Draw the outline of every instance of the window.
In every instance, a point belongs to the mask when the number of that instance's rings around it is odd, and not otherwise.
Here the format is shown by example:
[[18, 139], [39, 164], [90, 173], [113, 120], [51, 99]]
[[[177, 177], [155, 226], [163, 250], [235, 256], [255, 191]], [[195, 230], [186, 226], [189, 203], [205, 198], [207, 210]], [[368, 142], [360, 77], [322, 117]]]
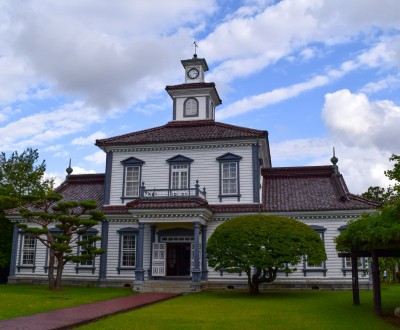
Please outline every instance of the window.
[[139, 196], [140, 176], [140, 167], [138, 166], [127, 166], [125, 169], [125, 196], [128, 197]]
[[84, 256], [88, 255], [91, 257], [76, 264], [75, 268], [77, 275], [81, 271], [91, 271], [93, 275], [95, 271], [95, 260], [92, 251], [96, 246], [96, 242], [91, 239], [98, 234], [98, 229], [90, 228], [83, 234], [79, 236], [78, 255], [80, 256]]
[[223, 163], [222, 166], [222, 194], [224, 195], [228, 195], [237, 194], [238, 190], [238, 178], [237, 173], [238, 173], [237, 169], [238, 163], [234, 162], [232, 163]]
[[137, 236], [138, 228], [127, 227], [121, 229], [117, 231], [120, 236], [119, 243], [119, 248], [118, 265], [117, 270], [120, 275], [121, 271], [134, 270], [136, 266], [136, 248]]
[[178, 155], [166, 160], [170, 165], [170, 170], [169, 189], [174, 190], [188, 190], [184, 192], [173, 192], [171, 193], [176, 194], [183, 195], [190, 194], [190, 164], [194, 161], [189, 158], [182, 155]]
[[[304, 256], [303, 269], [304, 276], [307, 276], [307, 273], [312, 272], [323, 272], [323, 275], [326, 276], [327, 269], [326, 268], [326, 263], [324, 260], [322, 263], [316, 264], [308, 263], [307, 258], [307, 256]], [[324, 241], [324, 234], [326, 230], [324, 227], [316, 225], [311, 225], [310, 227], [315, 231], [317, 232], [323, 243]]]
[[132, 234], [125, 234], [121, 236], [122, 241], [121, 262], [121, 266], [124, 267], [135, 267], [136, 263], [136, 235]]
[[198, 115], [198, 101], [194, 98], [189, 98], [185, 100], [184, 105], [184, 117], [197, 117]]
[[[94, 242], [90, 242], [91, 235], [82, 235], [80, 239], [82, 242], [87, 241], [89, 242], [85, 243], [87, 244], [81, 245], [80, 251], [80, 255], [83, 256], [87, 255], [91, 255], [90, 250], [91, 247], [94, 247]], [[93, 266], [94, 262], [93, 257], [92, 259], [88, 259], [80, 263], [81, 266]]]
[[142, 171], [142, 166], [145, 162], [141, 160], [134, 157], [131, 157], [120, 162], [124, 166], [124, 168], [123, 195], [121, 199], [124, 201], [124, 199], [132, 199], [140, 196], [140, 186]]
[[34, 238], [29, 236], [23, 236], [23, 244], [22, 261], [22, 265], [34, 265], [35, 257], [35, 248], [36, 242]]
[[239, 161], [243, 158], [240, 156], [238, 156], [231, 153], [227, 153], [215, 159], [220, 163], [220, 192], [219, 197], [221, 202], [223, 197], [237, 197], [237, 200], [240, 201], [240, 191], [239, 168]]
[[188, 174], [189, 166], [187, 165], [172, 165], [171, 174], [171, 189], [187, 189], [188, 187]]
[[[345, 268], [350, 268], [350, 269], [352, 268], [352, 264], [351, 257], [345, 257], [344, 259], [345, 264]], [[358, 257], [360, 258], [357, 258], [357, 266], [358, 268], [362, 268], [363, 266], [363, 262], [362, 258]]]

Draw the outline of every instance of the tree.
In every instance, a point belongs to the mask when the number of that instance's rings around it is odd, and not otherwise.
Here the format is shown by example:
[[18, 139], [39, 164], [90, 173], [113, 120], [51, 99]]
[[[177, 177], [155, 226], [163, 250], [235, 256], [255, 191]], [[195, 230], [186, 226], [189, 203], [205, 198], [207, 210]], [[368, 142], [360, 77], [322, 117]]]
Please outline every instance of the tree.
[[393, 187], [388, 188], [392, 191], [389, 202], [394, 203], [398, 200], [400, 199], [400, 155], [397, 155], [393, 154], [389, 159], [390, 161], [395, 162], [393, 169], [389, 170], [387, 170], [384, 172], [387, 177], [391, 180], [394, 180], [395, 182]]
[[[21, 216], [27, 220], [27, 223], [17, 225], [24, 230], [24, 234], [36, 239], [49, 249], [48, 281], [50, 290], [57, 290], [61, 288], [62, 275], [65, 264], [69, 262], [80, 263], [90, 260], [106, 251], [95, 247], [95, 242], [101, 240], [101, 237], [95, 234], [89, 234], [88, 230], [104, 219], [103, 213], [96, 210], [97, 206], [95, 202], [91, 200], [79, 201], [61, 201], [62, 196], [54, 193], [49, 193], [44, 199], [36, 201], [20, 211]], [[36, 224], [41, 227], [29, 227], [28, 224]], [[83, 252], [78, 253], [78, 245]], [[51, 225], [57, 229], [52, 231]], [[56, 277], [54, 274], [56, 269]]]
[[44, 160], [39, 164], [35, 164], [38, 162], [39, 156], [38, 150], [28, 148], [20, 154], [16, 151], [11, 154], [10, 158], [7, 159], [5, 152], [0, 153], [0, 195], [4, 195], [12, 197], [20, 198], [22, 204], [24, 197], [43, 197], [47, 192], [53, 188], [53, 179], [44, 179], [46, 165]]
[[382, 203], [385, 202], [389, 197], [390, 193], [389, 189], [386, 193], [385, 189], [378, 186], [370, 186], [367, 191], [361, 194], [362, 197], [370, 200]]
[[276, 279], [277, 271], [281, 269], [289, 273], [295, 271], [294, 265], [300, 263], [304, 256], [309, 264], [319, 264], [327, 258], [322, 240], [318, 234], [310, 227], [298, 221], [287, 218], [269, 215], [248, 215], [237, 217], [226, 221], [215, 230], [209, 239], [207, 245], [207, 256], [209, 265], [217, 270], [223, 270], [231, 273], [243, 271], [247, 274], [249, 293], [259, 293], [259, 284], [272, 282]]
[[396, 248], [400, 247], [400, 201], [393, 205], [384, 205], [380, 210], [373, 214], [369, 214], [365, 213], [360, 219], [350, 221], [347, 228], [335, 239], [337, 250], [342, 252], [361, 251], [371, 251], [375, 249], [383, 249]]
[[4, 152], [0, 152], [0, 274], [5, 276], [1, 276], [6, 282], [6, 275], [8, 271], [10, 261], [12, 244], [12, 236], [13, 228], [12, 224], [4, 215], [4, 211], [24, 204], [31, 198], [37, 198], [43, 196], [53, 188], [53, 179], [44, 179], [44, 175], [46, 167], [45, 160], [38, 164], [39, 154], [37, 150], [28, 148], [20, 154], [15, 150], [8, 159]]

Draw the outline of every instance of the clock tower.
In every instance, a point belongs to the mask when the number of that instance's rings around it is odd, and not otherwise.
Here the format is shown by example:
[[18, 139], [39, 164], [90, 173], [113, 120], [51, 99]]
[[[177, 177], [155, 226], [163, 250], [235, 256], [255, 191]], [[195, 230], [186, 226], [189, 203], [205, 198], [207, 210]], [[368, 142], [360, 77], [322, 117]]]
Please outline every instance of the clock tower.
[[215, 87], [215, 83], [206, 83], [204, 80], [204, 73], [209, 70], [206, 60], [203, 58], [198, 58], [196, 52], [192, 59], [182, 60], [181, 62], [184, 68], [185, 76], [185, 83], [179, 85], [167, 86], [166, 89], [173, 101], [173, 121], [215, 120], [215, 107], [221, 104], [222, 102]]

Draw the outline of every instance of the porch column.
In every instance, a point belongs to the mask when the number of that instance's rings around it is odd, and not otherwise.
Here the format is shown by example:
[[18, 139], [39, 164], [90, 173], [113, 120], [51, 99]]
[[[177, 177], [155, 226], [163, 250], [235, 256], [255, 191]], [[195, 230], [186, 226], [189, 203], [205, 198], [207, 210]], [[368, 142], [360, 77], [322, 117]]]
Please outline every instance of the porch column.
[[373, 293], [374, 309], [376, 314], [378, 315], [382, 315], [381, 296], [380, 280], [379, 261], [376, 251], [377, 250], [372, 250], [371, 255], [372, 253], [372, 269], [373, 289]]
[[207, 227], [208, 226], [204, 225], [202, 227], [202, 280], [205, 281], [207, 280], [208, 276], [207, 263], [206, 254], [206, 250], [207, 236], [206, 238], [207, 231]]
[[193, 255], [194, 266], [192, 270], [192, 282], [200, 282], [201, 280], [201, 273], [199, 261], [199, 240], [200, 224], [199, 222], [195, 222], [193, 223], [194, 229], [194, 257]]
[[100, 265], [99, 284], [100, 286], [104, 286], [106, 285], [107, 265], [107, 250], [108, 242], [109, 222], [105, 220], [102, 222], [101, 239], [102, 237], [101, 244], [101, 248], [105, 250], [105, 253], [101, 254], [100, 257]]
[[144, 228], [145, 224], [143, 223], [139, 223], [138, 241], [137, 244], [137, 258], [135, 276], [135, 281], [144, 281], [143, 257], [144, 245]]
[[351, 256], [352, 272], [352, 287], [353, 301], [353, 305], [360, 305], [359, 288], [358, 268], [358, 258], [355, 256]]
[[153, 257], [153, 253], [152, 248], [153, 250], [153, 244], [155, 241], [155, 233], [156, 227], [155, 225], [151, 225], [150, 230], [151, 228], [150, 250], [150, 266], [148, 270], [148, 277], [149, 279], [153, 279], [152, 273]]
[[13, 227], [13, 233], [12, 248], [10, 264], [10, 271], [9, 276], [8, 283], [12, 283], [10, 281], [10, 278], [15, 279], [17, 260], [17, 255], [18, 241], [18, 237], [19, 229], [16, 222], [14, 222]]

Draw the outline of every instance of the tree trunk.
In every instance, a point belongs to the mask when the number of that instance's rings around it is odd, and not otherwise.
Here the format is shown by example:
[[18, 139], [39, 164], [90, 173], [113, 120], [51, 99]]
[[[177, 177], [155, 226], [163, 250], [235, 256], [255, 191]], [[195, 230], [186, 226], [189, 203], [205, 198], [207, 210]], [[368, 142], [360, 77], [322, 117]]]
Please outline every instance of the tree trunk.
[[55, 290], [56, 288], [56, 286], [54, 274], [54, 263], [55, 259], [54, 250], [50, 249], [49, 252], [49, 258], [48, 277], [48, 281], [49, 289], [51, 290]]
[[58, 264], [57, 265], [57, 272], [55, 285], [55, 289], [58, 290], [61, 288], [62, 275], [64, 266], [63, 259], [63, 254], [59, 255], [57, 257]]

